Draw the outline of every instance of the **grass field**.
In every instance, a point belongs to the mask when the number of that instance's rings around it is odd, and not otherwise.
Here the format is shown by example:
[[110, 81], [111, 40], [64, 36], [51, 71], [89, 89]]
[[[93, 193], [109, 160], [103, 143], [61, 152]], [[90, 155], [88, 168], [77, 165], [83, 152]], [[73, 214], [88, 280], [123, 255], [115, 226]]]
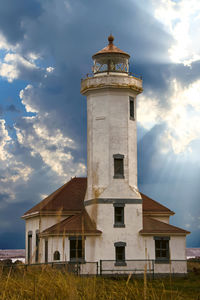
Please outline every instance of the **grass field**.
[[159, 299], [166, 300], [188, 300], [192, 299], [196, 300], [200, 300], [200, 272], [190, 272], [185, 278], [176, 278], [170, 277], [151, 280], [147, 278], [137, 279], [132, 275], [125, 279], [113, 279], [98, 277], [83, 277], [75, 276], [71, 274], [54, 269], [48, 266], [41, 267], [29, 267], [28, 270], [19, 267], [14, 271], [9, 268], [4, 268], [4, 272], [0, 267], [0, 299], [7, 300], [25, 300], [23, 299], [32, 300], [44, 300], [65, 300], [63, 299], [77, 300], [81, 299], [88, 300], [103, 299], [116, 300], [141, 300], [155, 300]]

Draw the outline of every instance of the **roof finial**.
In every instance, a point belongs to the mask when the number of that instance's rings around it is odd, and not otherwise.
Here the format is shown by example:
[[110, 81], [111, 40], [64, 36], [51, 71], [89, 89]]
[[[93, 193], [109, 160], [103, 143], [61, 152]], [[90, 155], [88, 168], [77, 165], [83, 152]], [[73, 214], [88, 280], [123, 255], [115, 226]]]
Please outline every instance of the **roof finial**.
[[113, 44], [114, 38], [114, 37], [111, 33], [108, 38], [109, 44]]

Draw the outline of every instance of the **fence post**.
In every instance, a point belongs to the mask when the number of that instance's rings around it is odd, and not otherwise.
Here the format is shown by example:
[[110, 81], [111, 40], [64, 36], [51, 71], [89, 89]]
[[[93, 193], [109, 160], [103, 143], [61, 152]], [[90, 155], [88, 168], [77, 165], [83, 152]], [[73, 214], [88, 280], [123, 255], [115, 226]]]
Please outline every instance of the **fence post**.
[[154, 260], [152, 260], [153, 272], [153, 280], [154, 278]]
[[100, 277], [102, 274], [102, 260], [100, 260]]
[[96, 277], [98, 274], [98, 260], [96, 263]]

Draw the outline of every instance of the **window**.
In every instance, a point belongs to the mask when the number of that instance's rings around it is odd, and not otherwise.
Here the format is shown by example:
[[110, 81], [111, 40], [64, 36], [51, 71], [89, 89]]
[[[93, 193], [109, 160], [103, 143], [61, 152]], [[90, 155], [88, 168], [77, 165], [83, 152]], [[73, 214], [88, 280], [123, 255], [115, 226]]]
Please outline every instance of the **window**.
[[84, 261], [85, 257], [84, 245], [84, 241], [81, 236], [77, 237], [69, 237], [70, 241], [70, 261], [77, 261], [79, 262]]
[[130, 119], [133, 119], [134, 121], [135, 117], [135, 107], [134, 102], [135, 102], [133, 97], [129, 97], [129, 103], [130, 115]]
[[115, 154], [113, 155], [114, 161], [114, 178], [124, 178], [124, 155], [119, 154]]
[[32, 231], [29, 231], [28, 234], [28, 264], [32, 263], [31, 262], [32, 254]]
[[116, 242], [115, 244], [114, 242], [115, 250], [115, 254], [116, 260], [115, 265], [120, 266], [124, 266], [126, 265], [125, 258], [125, 249], [126, 243], [122, 242]]
[[45, 239], [45, 263], [49, 262], [48, 261], [48, 239]]
[[39, 258], [39, 232], [37, 229], [36, 234], [36, 247], [35, 258], [35, 262], [38, 262]]
[[154, 237], [155, 243], [155, 257], [157, 261], [164, 262], [162, 261], [168, 262], [169, 260], [169, 243], [170, 237]]
[[55, 251], [54, 254], [54, 260], [60, 260], [60, 255], [59, 251]]
[[124, 208], [125, 204], [116, 203], [112, 204], [114, 205], [114, 227], [125, 227], [124, 220]]

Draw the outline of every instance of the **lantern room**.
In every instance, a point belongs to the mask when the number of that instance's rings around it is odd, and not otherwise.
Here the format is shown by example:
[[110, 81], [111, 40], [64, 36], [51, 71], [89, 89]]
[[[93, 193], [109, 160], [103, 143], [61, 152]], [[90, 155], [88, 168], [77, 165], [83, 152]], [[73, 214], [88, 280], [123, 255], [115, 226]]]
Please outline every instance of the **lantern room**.
[[124, 75], [128, 75], [129, 69], [129, 61], [130, 55], [117, 47], [113, 44], [114, 38], [111, 34], [108, 38], [108, 42], [109, 42], [107, 46], [92, 56], [93, 60], [94, 60], [93, 71], [94, 75], [99, 75], [102, 73], [114, 73], [112, 74], [123, 73]]

